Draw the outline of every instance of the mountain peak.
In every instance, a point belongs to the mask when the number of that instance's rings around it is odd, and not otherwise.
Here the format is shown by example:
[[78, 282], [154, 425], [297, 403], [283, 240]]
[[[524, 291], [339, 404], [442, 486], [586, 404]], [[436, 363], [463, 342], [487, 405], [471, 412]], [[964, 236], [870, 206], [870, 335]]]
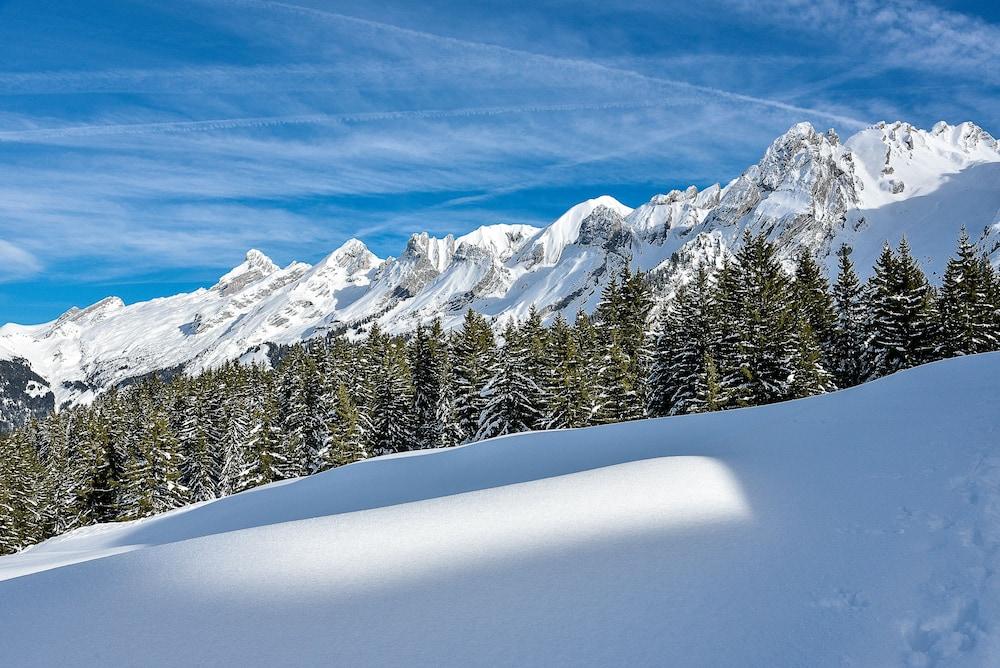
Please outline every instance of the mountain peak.
[[379, 262], [379, 258], [372, 253], [365, 243], [356, 238], [350, 238], [316, 266], [332, 265], [345, 269], [349, 275], [361, 271], [366, 271]]
[[265, 274], [268, 274], [278, 270], [278, 267], [269, 257], [259, 250], [255, 249], [251, 249], [247, 251], [245, 258], [245, 263], [251, 267]]
[[221, 277], [213, 289], [229, 292], [237, 291], [248, 285], [279, 271], [279, 267], [264, 253], [256, 249], [249, 249], [246, 254], [243, 262]]
[[608, 194], [578, 203], [569, 209], [541, 232], [527, 251], [531, 253], [533, 267], [537, 264], [550, 265], [558, 262], [564, 249], [569, 245], [577, 242], [580, 236], [582, 223], [596, 210], [601, 207], [616, 213], [621, 217], [628, 216], [633, 210]]

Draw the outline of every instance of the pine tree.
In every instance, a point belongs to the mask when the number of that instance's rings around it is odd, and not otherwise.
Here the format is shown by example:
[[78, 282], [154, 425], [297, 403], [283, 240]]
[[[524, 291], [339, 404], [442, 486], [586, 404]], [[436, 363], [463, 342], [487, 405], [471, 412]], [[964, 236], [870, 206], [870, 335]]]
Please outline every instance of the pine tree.
[[442, 337], [445, 342], [439, 370], [439, 385], [442, 390], [437, 409], [437, 421], [440, 426], [438, 443], [435, 447], [452, 447], [460, 444], [466, 439], [461, 427], [458, 411], [458, 390], [454, 368], [454, 337]]
[[825, 366], [832, 367], [834, 363], [835, 333], [837, 320], [828, 280], [820, 266], [815, 260], [811, 252], [803, 247], [796, 259], [793, 290], [799, 315], [809, 327], [813, 339], [823, 353], [819, 362]]
[[939, 313], [941, 320], [943, 355], [948, 356], [964, 355], [995, 350], [1000, 346], [1000, 335], [991, 298], [992, 269], [988, 262], [982, 262], [976, 255], [975, 249], [963, 227], [958, 243], [957, 256], [948, 261], [939, 298]]
[[690, 284], [679, 288], [671, 305], [661, 311], [656, 339], [653, 349], [653, 360], [650, 375], [649, 413], [654, 416], [660, 416], [716, 410], [720, 405], [718, 372], [715, 362], [716, 350], [719, 344], [718, 311], [714, 291], [704, 267], [699, 267], [694, 279]]
[[248, 462], [241, 474], [235, 488], [239, 491], [284, 479], [289, 469], [281, 431], [281, 421], [277, 391], [270, 376], [263, 376], [260, 391], [251, 412], [252, 427], [249, 435]]
[[521, 330], [511, 321], [504, 330], [504, 346], [498, 357], [493, 374], [483, 390], [483, 395], [486, 400], [476, 435], [476, 441], [502, 435], [530, 430], [540, 419], [541, 408], [533, 402], [533, 398], [539, 396], [540, 390], [526, 369], [527, 347], [521, 336]]
[[584, 311], [580, 310], [577, 314], [573, 327], [573, 333], [580, 362], [579, 387], [578, 394], [581, 404], [581, 412], [582, 426], [592, 425], [597, 423], [604, 395], [600, 390], [599, 379], [602, 360], [601, 347], [599, 343], [599, 334], [591, 319]]
[[320, 382], [314, 362], [302, 346], [295, 346], [283, 363], [279, 372], [280, 407], [283, 418], [282, 432], [285, 455], [285, 478], [314, 473], [322, 469], [326, 460], [325, 448], [327, 440], [324, 424], [319, 415], [319, 402]]
[[376, 456], [407, 451], [413, 448], [414, 442], [412, 427], [412, 388], [405, 343], [397, 338], [387, 337], [376, 331], [370, 338], [368, 343], [376, 368], [372, 404], [370, 410], [372, 429], [370, 441], [372, 454]]
[[832, 391], [837, 389], [833, 376], [825, 367], [821, 347], [807, 318], [801, 317], [798, 335], [799, 350], [795, 360], [795, 366], [791, 380], [791, 396], [795, 398], [801, 398]]
[[642, 274], [632, 275], [627, 262], [618, 277], [614, 277], [605, 287], [595, 313], [595, 321], [603, 347], [598, 372], [601, 393], [596, 417], [597, 421], [606, 423], [637, 419], [645, 416], [647, 402], [645, 382], [647, 360], [646, 323], [652, 305]]
[[252, 431], [252, 403], [250, 397], [250, 392], [243, 368], [234, 364], [224, 368], [223, 372], [227, 379], [225, 386], [228, 391], [225, 409], [226, 413], [225, 426], [221, 447], [220, 496], [226, 496], [241, 491], [243, 483], [243, 473], [248, 467], [251, 455], [250, 438]]
[[866, 306], [864, 289], [855, 271], [850, 257], [851, 249], [843, 245], [838, 251], [838, 277], [833, 289], [834, 308], [836, 316], [836, 322], [833, 339], [832, 366], [837, 383], [841, 387], [849, 387], [859, 384], [864, 380], [866, 335]]
[[930, 361], [938, 354], [938, 341], [934, 295], [915, 259], [911, 254], [905, 238], [900, 242], [897, 255], [886, 245], [875, 266], [875, 272], [868, 286], [869, 314], [867, 347], [868, 351], [868, 378], [875, 378]]
[[185, 491], [180, 484], [178, 442], [170, 427], [167, 415], [160, 411], [154, 411], [150, 417], [148, 426], [140, 441], [140, 451], [130, 462], [127, 487], [124, 494], [123, 513], [125, 519], [136, 519], [176, 508], [184, 503]]
[[479, 430], [480, 417], [488, 403], [483, 391], [490, 379], [495, 366], [497, 353], [493, 331], [488, 322], [479, 314], [470, 309], [466, 313], [462, 327], [455, 336], [453, 362], [455, 412], [457, 420], [457, 429], [463, 441], [474, 440]]
[[519, 329], [517, 338], [523, 358], [524, 372], [531, 382], [526, 388], [528, 401], [535, 409], [534, 421], [529, 425], [529, 430], [544, 429], [546, 420], [545, 408], [549, 401], [548, 392], [553, 382], [548, 347], [548, 333], [542, 322], [541, 316], [533, 304], [529, 308], [529, 316]]
[[366, 458], [369, 454], [365, 448], [364, 439], [359, 411], [345, 385], [341, 382], [337, 389], [329, 429], [331, 436], [331, 445], [328, 451], [328, 466], [339, 466], [347, 464]]
[[417, 449], [440, 447], [442, 439], [442, 425], [439, 419], [443, 392], [442, 383], [447, 354], [443, 331], [439, 319], [429, 329], [418, 324], [410, 349], [410, 364], [412, 369], [413, 391], [414, 442]]
[[542, 428], [551, 429], [581, 427], [587, 425], [591, 418], [590, 406], [592, 401], [588, 395], [589, 385], [584, 377], [586, 370], [579, 348], [579, 343], [575, 331], [570, 327], [561, 314], [556, 317], [548, 335], [549, 347], [549, 386], [545, 393], [547, 398], [544, 422]]
[[719, 349], [720, 377], [724, 401], [729, 406], [746, 406], [761, 405], [794, 397], [792, 383], [800, 352], [799, 339], [799, 320], [795, 311], [791, 280], [780, 265], [774, 248], [763, 235], [753, 236], [747, 234], [744, 239], [742, 247], [720, 276], [720, 310], [724, 317], [722, 324], [723, 335]]

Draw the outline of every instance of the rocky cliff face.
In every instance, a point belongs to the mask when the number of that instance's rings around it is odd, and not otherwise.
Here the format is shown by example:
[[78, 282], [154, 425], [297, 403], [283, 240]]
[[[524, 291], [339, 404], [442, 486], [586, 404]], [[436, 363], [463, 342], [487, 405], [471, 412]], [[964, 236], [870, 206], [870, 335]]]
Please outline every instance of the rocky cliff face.
[[55, 407], [54, 396], [46, 380], [34, 372], [26, 360], [19, 358], [8, 360], [0, 360], [0, 433], [24, 425], [33, 417], [41, 417], [52, 411]]

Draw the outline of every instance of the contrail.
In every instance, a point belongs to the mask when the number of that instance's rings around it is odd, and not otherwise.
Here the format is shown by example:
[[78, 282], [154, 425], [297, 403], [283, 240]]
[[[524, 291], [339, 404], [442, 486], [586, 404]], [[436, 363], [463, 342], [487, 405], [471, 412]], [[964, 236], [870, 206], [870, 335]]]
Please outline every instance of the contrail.
[[727, 100], [752, 104], [790, 112], [800, 115], [810, 115], [834, 121], [848, 127], [859, 128], [867, 127], [870, 123], [859, 119], [819, 109], [804, 107], [762, 97], [738, 93], [719, 88], [690, 83], [685, 81], [647, 75], [633, 70], [606, 65], [584, 59], [553, 56], [476, 41], [444, 36], [344, 14], [328, 10], [306, 7], [276, 0], [226, 0], [231, 4], [277, 9], [337, 20], [371, 28], [459, 47], [486, 50], [505, 56], [514, 56], [546, 62], [557, 66], [588, 69], [595, 72], [628, 77], [647, 84], [666, 86], [699, 93]]
[[625, 102], [590, 104], [525, 105], [369, 112], [334, 114], [316, 114], [217, 119], [190, 121], [173, 121], [129, 124], [103, 124], [0, 131], [0, 142], [28, 143], [41, 140], [113, 135], [133, 135], [199, 132], [230, 129], [267, 127], [291, 125], [328, 125], [362, 123], [407, 119], [423, 119], [488, 116], [529, 113], [562, 113], [569, 112], [651, 108], [673, 105], [670, 101], [657, 102]]

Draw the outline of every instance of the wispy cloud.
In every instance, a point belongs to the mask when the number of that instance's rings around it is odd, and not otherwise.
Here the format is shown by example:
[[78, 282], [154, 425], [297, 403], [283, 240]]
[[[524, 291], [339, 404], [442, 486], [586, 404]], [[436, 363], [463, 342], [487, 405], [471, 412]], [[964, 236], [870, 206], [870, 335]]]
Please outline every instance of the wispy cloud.
[[792, 24], [805, 32], [830, 34], [844, 40], [848, 49], [864, 48], [863, 54], [868, 55], [868, 48], [884, 62], [894, 67], [954, 71], [975, 68], [974, 76], [995, 80], [1000, 70], [997, 45], [1000, 40], [1000, 27], [981, 19], [916, 0], [857, 0], [849, 2], [838, 0], [725, 0], [733, 7], [743, 12], [749, 20], [787, 25]]
[[38, 142], [47, 140], [112, 135], [136, 135], [169, 133], [208, 132], [231, 129], [254, 129], [290, 125], [345, 125], [400, 120], [485, 117], [515, 114], [529, 114], [592, 111], [609, 111], [674, 106], [675, 102], [665, 101], [655, 102], [624, 101], [590, 104], [547, 104], [457, 108], [453, 109], [420, 109], [336, 114], [315, 114], [215, 119], [195, 121], [174, 121], [122, 124], [101, 124], [0, 131], [0, 142]]
[[596, 73], [621, 79], [626, 84], [641, 84], [672, 88], [741, 103], [747, 103], [799, 114], [804, 114], [824, 118], [851, 127], [864, 127], [867, 123], [862, 120], [838, 113], [786, 103], [782, 101], [664, 77], [654, 76], [577, 57], [562, 57], [502, 46], [469, 39], [461, 39], [408, 28], [322, 9], [269, 0], [225, 0], [235, 5], [260, 7], [292, 12], [308, 16], [347, 23], [379, 32], [386, 32], [436, 43], [449, 47], [488, 53], [504, 59], [528, 60], [533, 64], [539, 64], [574, 73]]
[[0, 239], [0, 281], [5, 281], [29, 277], [41, 270], [42, 264], [36, 256], [10, 242]]

